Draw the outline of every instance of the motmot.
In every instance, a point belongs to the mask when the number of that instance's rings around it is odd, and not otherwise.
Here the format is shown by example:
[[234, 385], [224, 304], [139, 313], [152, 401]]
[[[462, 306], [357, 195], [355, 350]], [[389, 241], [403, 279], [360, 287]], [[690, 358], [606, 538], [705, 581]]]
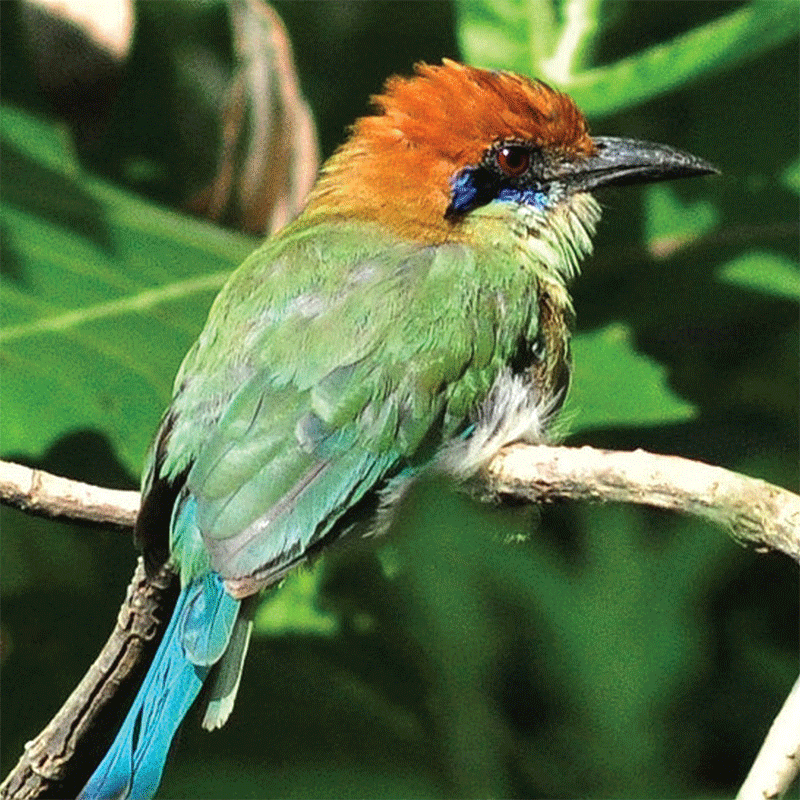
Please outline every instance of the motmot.
[[165, 564], [180, 577], [180, 594], [153, 661], [117, 737], [80, 794], [82, 798], [150, 798], [157, 791], [172, 738], [205, 683], [203, 727], [224, 725], [234, 705], [260, 591], [279, 582], [291, 569], [346, 534], [382, 531], [390, 525], [392, 504], [422, 469], [440, 470], [458, 482], [473, 478], [501, 447], [512, 442], [544, 443], [570, 383], [569, 329], [573, 313], [568, 287], [591, 248], [601, 209], [592, 192], [607, 187], [715, 173], [712, 164], [667, 146], [625, 138], [592, 136], [582, 113], [567, 95], [529, 77], [445, 61], [438, 65], [419, 64], [412, 77], [392, 77], [374, 100], [374, 112], [356, 121], [349, 137], [323, 167], [305, 207], [294, 222], [269, 238], [234, 272], [212, 305], [205, 327], [178, 370], [172, 402], [158, 427], [145, 467], [135, 537], [150, 572]]

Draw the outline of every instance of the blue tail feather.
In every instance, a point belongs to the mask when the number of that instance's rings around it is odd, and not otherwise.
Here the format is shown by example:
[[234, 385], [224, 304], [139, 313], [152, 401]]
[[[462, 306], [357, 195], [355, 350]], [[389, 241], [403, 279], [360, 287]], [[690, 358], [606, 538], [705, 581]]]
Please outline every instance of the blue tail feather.
[[219, 576], [212, 573], [192, 581], [182, 589], [172, 616], [143, 684], [113, 744], [79, 795], [79, 800], [102, 800], [116, 798], [151, 798], [157, 790], [170, 746], [178, 727], [194, 701], [213, 665], [224, 654], [239, 608], [239, 602], [228, 595]]

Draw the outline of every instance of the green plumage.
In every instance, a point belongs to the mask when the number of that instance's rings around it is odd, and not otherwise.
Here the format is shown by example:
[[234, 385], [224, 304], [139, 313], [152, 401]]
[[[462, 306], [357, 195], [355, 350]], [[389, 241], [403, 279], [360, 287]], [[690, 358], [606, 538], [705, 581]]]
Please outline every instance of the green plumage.
[[[442, 443], [465, 432], [505, 366], [541, 347], [539, 292], [548, 280], [563, 286], [564, 273], [546, 269], [528, 246], [531, 218], [518, 223], [526, 238], [508, 235], [514, 211], [492, 208], [475, 213], [469, 224], [485, 235], [486, 247], [457, 242], [433, 246], [393, 238], [375, 224], [325, 220], [309, 223], [303, 218], [266, 243], [239, 268], [215, 302], [205, 329], [177, 375], [175, 397], [160, 438], [155, 478], [173, 482], [188, 468], [185, 490], [196, 499], [198, 530], [187, 536], [186, 526], [172, 526], [183, 533], [171, 542], [171, 558], [186, 580], [211, 567], [229, 581], [246, 578], [253, 586], [269, 584], [333, 529], [342, 515], [395, 474], [428, 463]], [[553, 244], [534, 236], [539, 251]], [[561, 248], [552, 252], [569, 268]], [[500, 221], [502, 236], [490, 235]]]
[[431, 464], [459, 480], [471, 476], [504, 445], [516, 441], [542, 441], [569, 383], [568, 325], [572, 312], [566, 286], [589, 249], [600, 208], [587, 192], [600, 186], [712, 173], [711, 165], [665, 146], [616, 138], [590, 138], [585, 121], [570, 99], [537, 82], [508, 73], [480, 70], [446, 61], [439, 67], [420, 66], [416, 78], [389, 80], [385, 94], [375, 98], [380, 113], [357, 122], [352, 136], [326, 165], [303, 213], [292, 225], [270, 239], [235, 272], [211, 308], [208, 322], [177, 375], [173, 401], [157, 434], [146, 469], [136, 533], [150, 569], [165, 562], [180, 574], [182, 585], [173, 616], [143, 684], [113, 744], [82, 791], [81, 798], [146, 797], [155, 793], [172, 737], [207, 678], [205, 727], [222, 726], [232, 709], [249, 640], [258, 590], [277, 582], [289, 569], [345, 531], [386, 525], [388, 506], [415, 473]]

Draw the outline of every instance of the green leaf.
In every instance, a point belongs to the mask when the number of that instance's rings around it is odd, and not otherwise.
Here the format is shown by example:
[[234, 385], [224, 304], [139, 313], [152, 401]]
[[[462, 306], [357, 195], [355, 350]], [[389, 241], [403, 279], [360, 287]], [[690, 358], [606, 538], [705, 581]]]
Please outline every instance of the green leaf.
[[720, 280], [747, 289], [792, 300], [800, 300], [800, 266], [790, 258], [773, 252], [756, 251], [746, 253], [726, 263], [719, 269], [718, 276]]
[[[338, 748], [334, 748], [332, 753], [319, 753], [314, 758], [265, 767], [259, 764], [245, 763], [237, 757], [218, 758], [201, 766], [187, 756], [182, 767], [167, 770], [160, 797], [218, 798], [223, 797], [271, 797], [301, 800], [311, 797], [355, 800], [380, 797], [433, 798], [442, 796], [434, 779], [420, 764], [409, 765], [401, 760], [398, 765], [354, 759], [348, 763], [348, 753], [337, 752]], [[337, 696], [336, 700], [342, 704], [345, 700]], [[330, 702], [326, 688], [326, 702]]]
[[[476, 66], [495, 69], [508, 69], [526, 74], [530, 72], [532, 60], [539, 61], [531, 52], [539, 48], [549, 52], [552, 22], [540, 3], [534, 4], [534, 13], [528, 12], [528, 4], [522, 0], [506, 0], [502, 2], [456, 2], [458, 20], [457, 30], [460, 48], [466, 62]], [[540, 23], [532, 27], [533, 20]]]
[[549, 0], [509, 0], [499, 3], [488, 0], [462, 0], [457, 4], [459, 44], [466, 60], [476, 65], [497, 69], [508, 69], [541, 78], [569, 92], [587, 116], [598, 117], [633, 107], [684, 85], [688, 82], [728, 68], [767, 51], [796, 36], [800, 23], [795, 3], [757, 0], [727, 15], [628, 57], [594, 69], [582, 68], [598, 34], [606, 11], [596, 0], [579, 0], [563, 4], [559, 21], [554, 19], [552, 4]]
[[706, 234], [718, 224], [720, 214], [718, 208], [708, 200], [699, 200], [685, 205], [673, 187], [662, 183], [647, 187], [644, 194], [645, 206], [645, 237], [649, 251], [658, 256], [666, 256]]
[[[731, 542], [693, 521], [680, 521], [673, 525], [676, 535], [656, 546], [648, 519], [637, 509], [618, 505], [584, 506], [576, 510], [583, 523], [584, 539], [580, 559], [566, 560], [540, 536], [532, 536], [528, 550], [485, 548], [484, 570], [502, 576], [501, 589], [508, 594], [507, 605], [527, 609], [541, 609], [553, 634], [536, 658], [547, 664], [551, 681], [563, 687], [564, 706], [554, 726], [540, 735], [536, 757], [544, 759], [543, 772], [556, 759], [565, 765], [563, 774], [551, 777], [551, 794], [558, 794], [559, 781], [579, 786], [581, 778], [575, 760], [595, 764], [593, 778], [613, 797], [647, 797], [654, 775], [661, 775], [663, 795], [682, 796], [679, 777], [666, 768], [674, 756], [667, 730], [674, 724], [669, 714], [670, 698], [695, 674], [702, 659], [705, 635], [700, 617], [686, 613], [687, 596], [693, 600], [703, 580], [720, 572], [719, 555], [735, 549]], [[519, 626], [537, 623], [530, 611], [520, 616]]]
[[671, 423], [692, 418], [696, 414], [694, 406], [674, 394], [667, 386], [665, 369], [634, 349], [629, 329], [621, 324], [612, 324], [601, 330], [579, 334], [573, 341], [573, 354], [575, 365], [574, 382], [569, 396], [566, 419], [571, 431], [619, 425], [647, 425]]
[[555, 4], [550, 0], [504, 0], [498, 3], [487, 0], [460, 0], [456, 5], [458, 17], [457, 29], [461, 51], [468, 63], [486, 68], [511, 70], [531, 75], [553, 78], [546, 65], [551, 63], [552, 69], [559, 70], [565, 62], [572, 68], [581, 61], [598, 30], [600, 17], [598, 0], [580, 0]]
[[755, 1], [727, 15], [637, 54], [574, 76], [573, 81], [562, 85], [589, 117], [599, 117], [633, 107], [698, 79], [732, 67], [745, 60], [753, 58], [796, 36], [800, 25], [800, 17], [794, 2]]
[[796, 194], [800, 195], [800, 156], [790, 164], [784, 170], [780, 178], [780, 182], [788, 189]]
[[475, 797], [510, 796], [509, 770], [500, 745], [506, 732], [487, 687], [492, 685], [502, 636], [484, 596], [493, 576], [485, 568], [485, 551], [504, 548], [496, 538], [498, 532], [523, 534], [531, 520], [488, 508], [478, 508], [456, 494], [443, 478], [417, 480], [401, 502], [394, 528], [398, 546], [405, 562], [404, 585], [408, 591], [402, 607], [407, 608], [416, 637], [425, 642], [424, 654], [430, 676], [427, 703], [446, 756], [453, 788], [450, 796]]
[[51, 122], [5, 105], [2, 116], [2, 153], [3, 296], [0, 350], [4, 372], [2, 430], [3, 452], [33, 458], [58, 438], [74, 430], [93, 429], [106, 435], [125, 466], [136, 475], [159, 417], [170, 397], [173, 378], [181, 359], [198, 334], [211, 301], [229, 273], [253, 247], [252, 240], [160, 208], [86, 173], [71, 155], [68, 138]]
[[97, 555], [97, 549], [70, 524], [55, 523], [43, 527], [39, 519], [11, 508], [2, 507], [0, 514], [3, 530], [3, 564], [2, 591], [4, 598], [30, 591], [35, 591], [42, 586], [47, 586], [49, 590], [64, 590], [74, 593], [85, 591], [87, 570], [97, 572], [104, 567]]
[[255, 631], [262, 635], [281, 635], [289, 632], [327, 636], [331, 636], [337, 633], [339, 629], [338, 617], [333, 613], [320, 609], [317, 602], [324, 571], [322, 562], [317, 562], [313, 568], [305, 568], [293, 571], [280, 585], [279, 591], [274, 591], [268, 595], [258, 609], [254, 623]]

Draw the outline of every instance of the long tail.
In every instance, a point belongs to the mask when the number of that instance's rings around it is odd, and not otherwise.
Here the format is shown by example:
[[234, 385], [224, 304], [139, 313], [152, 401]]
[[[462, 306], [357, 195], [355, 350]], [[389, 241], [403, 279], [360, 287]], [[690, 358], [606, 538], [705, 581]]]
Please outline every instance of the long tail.
[[[171, 742], [180, 724], [199, 692], [212, 667], [223, 655], [228, 647], [237, 620], [240, 603], [227, 594], [218, 575], [211, 573], [192, 581], [183, 588], [164, 636], [140, 690], [113, 744], [79, 795], [79, 800], [122, 798], [151, 798], [157, 790]], [[236, 661], [242, 662], [241, 647], [238, 643]]]

